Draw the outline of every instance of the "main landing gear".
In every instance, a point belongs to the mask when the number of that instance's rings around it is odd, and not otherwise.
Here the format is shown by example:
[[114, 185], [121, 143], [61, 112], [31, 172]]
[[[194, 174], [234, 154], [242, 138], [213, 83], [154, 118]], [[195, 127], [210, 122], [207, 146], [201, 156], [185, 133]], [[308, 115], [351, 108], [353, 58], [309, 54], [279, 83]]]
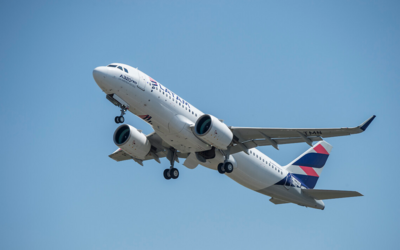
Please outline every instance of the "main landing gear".
[[221, 150], [221, 152], [225, 157], [225, 161], [222, 163], [218, 164], [218, 165], [217, 169], [220, 174], [229, 173], [233, 172], [234, 168], [232, 163], [228, 161], [228, 160], [230, 156], [229, 147], [228, 150], [224, 151]]
[[170, 149], [167, 155], [167, 157], [170, 161], [171, 166], [170, 167], [169, 169], [165, 169], [163, 174], [165, 179], [169, 180], [170, 179], [176, 179], [179, 177], [179, 173], [178, 169], [174, 168], [174, 163], [176, 159], [177, 155], [176, 149]]
[[226, 163], [220, 163], [218, 166], [218, 172], [222, 174], [226, 173], [230, 173], [232, 172], [234, 168], [233, 169], [233, 164], [229, 162], [224, 162]]
[[174, 168], [169, 168], [171, 169], [165, 169], [163, 174], [165, 179], [167, 179], [168, 180], [172, 178], [173, 179], [177, 179], [179, 177], [179, 173], [178, 169]]
[[123, 106], [121, 108], [121, 114], [120, 116], [116, 116], [115, 118], [115, 122], [118, 124], [119, 123], [124, 123], [124, 117], [126, 110], [127, 112], [127, 107]]

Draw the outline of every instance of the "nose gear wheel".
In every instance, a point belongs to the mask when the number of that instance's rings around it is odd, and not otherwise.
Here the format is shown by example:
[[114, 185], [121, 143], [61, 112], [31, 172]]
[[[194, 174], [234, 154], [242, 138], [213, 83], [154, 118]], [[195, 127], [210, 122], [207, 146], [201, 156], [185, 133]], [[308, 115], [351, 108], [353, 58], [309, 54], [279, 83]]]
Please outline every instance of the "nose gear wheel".
[[116, 116], [115, 118], [115, 122], [118, 124], [119, 123], [124, 123], [124, 117], [122, 116]]
[[124, 123], [124, 117], [126, 110], [127, 112], [127, 107], [123, 106], [121, 108], [121, 114], [120, 116], [116, 116], [115, 118], [115, 122], [118, 124], [119, 123]]

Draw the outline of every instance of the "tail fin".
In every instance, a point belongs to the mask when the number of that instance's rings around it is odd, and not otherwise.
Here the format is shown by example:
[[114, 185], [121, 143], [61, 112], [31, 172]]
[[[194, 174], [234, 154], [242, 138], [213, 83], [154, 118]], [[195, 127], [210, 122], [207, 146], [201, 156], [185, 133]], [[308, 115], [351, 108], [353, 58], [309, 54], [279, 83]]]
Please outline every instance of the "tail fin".
[[321, 141], [308, 150], [292, 162], [285, 167], [288, 171], [292, 173], [295, 177], [301, 181], [308, 187], [312, 189], [314, 188], [318, 180], [320, 175], [329, 155], [332, 148], [330, 144], [325, 141]]

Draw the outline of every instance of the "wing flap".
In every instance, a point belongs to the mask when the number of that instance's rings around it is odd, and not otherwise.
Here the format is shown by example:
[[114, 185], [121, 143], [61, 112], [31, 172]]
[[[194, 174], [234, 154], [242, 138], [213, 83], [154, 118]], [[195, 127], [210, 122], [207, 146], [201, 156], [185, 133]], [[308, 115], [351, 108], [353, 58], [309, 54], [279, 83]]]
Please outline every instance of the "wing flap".
[[318, 200], [334, 199], [339, 198], [345, 198], [352, 197], [363, 196], [361, 193], [354, 191], [331, 190], [309, 189], [303, 189], [302, 192], [303, 192], [309, 196]]

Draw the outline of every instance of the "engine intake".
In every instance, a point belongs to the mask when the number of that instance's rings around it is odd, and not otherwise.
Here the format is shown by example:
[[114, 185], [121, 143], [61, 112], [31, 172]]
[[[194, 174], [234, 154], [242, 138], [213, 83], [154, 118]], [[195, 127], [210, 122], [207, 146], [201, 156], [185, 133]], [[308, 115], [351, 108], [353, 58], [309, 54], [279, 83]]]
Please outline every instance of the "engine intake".
[[137, 159], [144, 159], [151, 149], [151, 145], [146, 136], [142, 133], [132, 126], [124, 124], [118, 127], [114, 133], [113, 138], [115, 144], [125, 152], [133, 157]]
[[231, 143], [233, 138], [233, 134], [226, 124], [223, 123], [214, 116], [205, 114], [198, 119], [195, 125], [195, 133], [199, 138], [213, 146], [217, 148], [226, 150]]

